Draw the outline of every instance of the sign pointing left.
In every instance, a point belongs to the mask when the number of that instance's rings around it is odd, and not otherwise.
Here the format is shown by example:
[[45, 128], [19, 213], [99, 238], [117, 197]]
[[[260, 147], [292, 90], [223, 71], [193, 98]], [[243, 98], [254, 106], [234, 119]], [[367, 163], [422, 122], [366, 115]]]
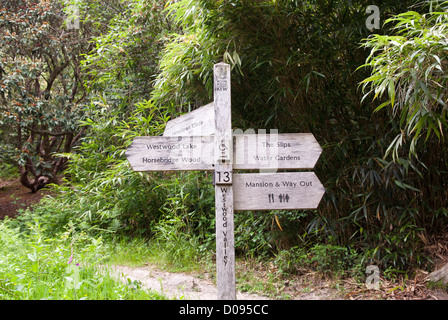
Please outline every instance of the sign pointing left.
[[214, 136], [178, 136], [174, 137], [156, 136], [146, 136], [144, 137], [136, 137], [126, 152], [126, 156], [134, 171], [178, 171], [213, 170], [214, 140]]

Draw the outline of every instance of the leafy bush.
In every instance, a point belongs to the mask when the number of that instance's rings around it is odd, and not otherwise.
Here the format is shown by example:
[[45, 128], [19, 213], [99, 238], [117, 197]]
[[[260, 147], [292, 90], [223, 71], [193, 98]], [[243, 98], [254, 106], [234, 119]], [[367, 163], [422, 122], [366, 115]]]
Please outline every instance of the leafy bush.
[[283, 250], [291, 248], [301, 242], [300, 236], [306, 233], [305, 229], [302, 222], [307, 216], [307, 212], [299, 211], [278, 210], [267, 212], [255, 212], [249, 211], [237, 212], [235, 215], [235, 246], [237, 253], [252, 256], [262, 256], [269, 257]]
[[92, 235], [102, 234], [106, 237], [117, 233], [139, 237], [149, 237], [154, 245], [163, 246], [167, 257], [179, 265], [182, 261], [195, 260], [200, 254], [214, 250], [214, 190], [210, 183], [211, 176], [203, 173], [192, 172], [180, 173], [141, 173], [132, 171], [124, 154], [135, 136], [159, 135], [167, 119], [164, 113], [147, 101], [136, 105], [136, 109], [123, 120], [121, 113], [102, 102], [94, 104], [88, 111], [89, 116], [83, 124], [91, 134], [82, 140], [76, 154], [66, 154], [71, 160], [65, 173], [67, 177], [64, 184], [53, 186], [56, 196], [45, 198], [31, 210], [23, 211], [15, 223], [24, 229], [24, 222], [36, 219], [47, 227], [46, 231], [49, 236], [56, 236], [66, 228], [67, 224], [72, 223], [76, 229]]
[[373, 35], [364, 41], [363, 45], [370, 50], [370, 54], [364, 67], [372, 68], [372, 75], [361, 82], [364, 89], [370, 88], [364, 98], [374, 93], [373, 100], [387, 94], [388, 99], [377, 107], [375, 112], [390, 106], [392, 115], [400, 119], [401, 132], [394, 139], [386, 151], [386, 155], [390, 153], [394, 159], [398, 158], [400, 148], [405, 144], [410, 143], [409, 152], [411, 156], [417, 156], [417, 142], [424, 135], [426, 139], [436, 136], [439, 140], [448, 126], [446, 118], [447, 102], [446, 86], [447, 82], [446, 69], [448, 62], [446, 58], [446, 50], [448, 43], [445, 35], [448, 24], [448, 2], [444, 2], [439, 5], [438, 1], [430, 1], [430, 13], [422, 14], [415, 11], [409, 11], [390, 18], [384, 23], [394, 23], [394, 35]]
[[308, 270], [310, 269], [318, 271], [322, 274], [329, 276], [334, 276], [343, 277], [350, 276], [355, 278], [362, 276], [362, 260], [360, 255], [352, 249], [335, 245], [325, 244], [316, 244], [310, 248], [300, 247], [294, 247], [289, 250], [280, 251], [276, 256], [274, 260], [274, 264], [278, 269], [280, 274], [293, 274], [298, 273], [302, 270]]
[[36, 222], [30, 223], [27, 235], [22, 234], [15, 229], [10, 228], [7, 222], [2, 222], [0, 228], [0, 300], [37, 300], [42, 299], [59, 300], [86, 299], [99, 300], [138, 299], [164, 299], [164, 297], [158, 294], [142, 290], [128, 279], [128, 284], [124, 284], [118, 281], [112, 273], [100, 265], [107, 257], [108, 248], [104, 245], [101, 238], [92, 238], [83, 233], [77, 233], [73, 228], [69, 229], [56, 238], [49, 238], [45, 236], [41, 225]]
[[307, 264], [308, 260], [308, 256], [305, 248], [301, 247], [294, 247], [287, 250], [283, 250], [278, 253], [275, 258], [273, 263], [278, 269], [279, 275], [286, 274], [297, 274], [303, 266]]
[[150, 226], [154, 229], [154, 241], [163, 248], [164, 253], [175, 266], [188, 265], [188, 261], [198, 261], [200, 254], [204, 254], [214, 249], [214, 212], [213, 208], [214, 204], [214, 194], [209, 182], [211, 178], [201, 173], [187, 173], [175, 174], [169, 179], [159, 180], [158, 188], [163, 189], [166, 197], [165, 202], [160, 209], [161, 217]]
[[34, 193], [49, 183], [57, 183], [57, 176], [63, 170], [67, 159], [53, 156], [58, 152], [70, 152], [81, 135], [76, 122], [83, 117], [82, 104], [86, 96], [85, 89], [82, 84], [83, 75], [80, 70], [79, 56], [90, 49], [85, 45], [88, 35], [95, 31], [85, 25], [81, 25], [81, 32], [65, 29], [64, 4], [59, 1], [45, 3], [25, 0], [20, 2], [3, 0], [0, 19], [0, 50], [2, 58], [0, 65], [0, 123], [6, 135], [5, 143], [1, 143], [2, 157], [20, 169], [20, 182]]
[[327, 274], [335, 273], [341, 275], [351, 275], [360, 271], [360, 267], [359, 266], [360, 260], [357, 253], [347, 247], [343, 247], [332, 245], [323, 245], [317, 244], [311, 248], [310, 253], [311, 257], [309, 262], [313, 265], [315, 269]]

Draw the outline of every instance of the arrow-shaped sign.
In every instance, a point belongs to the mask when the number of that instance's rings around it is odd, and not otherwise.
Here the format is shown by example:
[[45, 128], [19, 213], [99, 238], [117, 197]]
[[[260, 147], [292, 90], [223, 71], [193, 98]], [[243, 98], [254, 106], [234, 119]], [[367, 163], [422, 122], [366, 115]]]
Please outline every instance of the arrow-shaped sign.
[[184, 171], [203, 170], [213, 170], [214, 139], [213, 136], [204, 137], [196, 136], [181, 136], [175, 137], [153, 136], [147, 136], [145, 137], [136, 137], [126, 152], [126, 156], [134, 171], [176, 171], [180, 170]]
[[323, 186], [317, 177], [313, 172], [280, 172], [282, 173], [263, 174], [257, 173], [233, 174], [234, 200], [234, 210], [238, 211], [251, 210], [311, 209], [316, 209], [325, 191]]
[[236, 299], [234, 236], [234, 210], [316, 209], [325, 191], [322, 184], [313, 172], [293, 172], [249, 174], [234, 174], [234, 169], [312, 169], [320, 156], [322, 149], [312, 134], [304, 133], [279, 134], [275, 133], [265, 134], [250, 134], [231, 130], [231, 110], [230, 65], [223, 63], [214, 65], [214, 102], [168, 122], [163, 136], [136, 137], [127, 151], [126, 156], [134, 171], [214, 170], [216, 229], [216, 254], [218, 299]]
[[168, 121], [164, 131], [163, 136], [207, 136], [215, 134], [215, 115], [214, 104], [213, 102], [194, 110], [188, 113]]

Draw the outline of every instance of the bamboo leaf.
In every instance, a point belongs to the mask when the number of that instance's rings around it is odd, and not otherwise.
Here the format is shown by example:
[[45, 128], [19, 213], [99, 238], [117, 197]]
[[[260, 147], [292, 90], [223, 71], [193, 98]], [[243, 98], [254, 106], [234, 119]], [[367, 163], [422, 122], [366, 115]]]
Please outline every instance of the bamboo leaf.
[[393, 108], [395, 101], [395, 85], [393, 80], [391, 80], [389, 81], [388, 90], [388, 94], [390, 99], [390, 103]]

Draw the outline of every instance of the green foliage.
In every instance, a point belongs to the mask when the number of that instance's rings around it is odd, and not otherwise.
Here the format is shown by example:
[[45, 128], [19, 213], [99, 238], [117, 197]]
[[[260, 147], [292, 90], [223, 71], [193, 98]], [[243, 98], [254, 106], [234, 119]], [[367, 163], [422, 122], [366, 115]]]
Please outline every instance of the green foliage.
[[[235, 71], [232, 82], [234, 121], [235, 125], [266, 128], [271, 127], [287, 132], [301, 126], [302, 132], [311, 129], [307, 118], [314, 116], [313, 122], [324, 120], [322, 114], [330, 115], [329, 120], [337, 114], [329, 108], [347, 95], [344, 91], [356, 95], [356, 83], [349, 72], [333, 72], [333, 70], [353, 70], [362, 63], [363, 54], [357, 47], [363, 35], [367, 35], [364, 12], [368, 1], [354, 1], [349, 5], [344, 1], [229, 1], [185, 0], [171, 3], [166, 9], [183, 31], [171, 35], [171, 41], [164, 50], [160, 65], [161, 71], [155, 84], [154, 98], [158, 104], [176, 106], [179, 112], [186, 103], [192, 108], [209, 102], [212, 97], [212, 64], [222, 61], [229, 63]], [[396, 9], [397, 4], [389, 0], [385, 5], [385, 12]], [[306, 108], [311, 101], [316, 106], [328, 104], [327, 110]], [[298, 125], [296, 120], [299, 116], [303, 118]]]
[[[114, 106], [123, 106], [136, 103], [149, 96], [153, 81], [158, 69], [159, 56], [164, 44], [163, 38], [170, 28], [170, 22], [162, 12], [164, 7], [162, 1], [146, 0], [132, 0], [128, 1], [119, 1], [120, 12], [107, 21], [107, 30], [94, 38], [94, 46], [81, 62], [89, 78], [86, 82], [89, 92], [95, 92], [100, 95], [107, 95], [107, 102]], [[93, 14], [90, 18], [97, 23], [102, 14], [98, 14], [98, 17]], [[107, 3], [98, 6], [95, 10], [103, 10]], [[91, 7], [87, 8], [91, 12]]]
[[[152, 233], [147, 228], [151, 221], [159, 216], [159, 207], [163, 204], [159, 189], [155, 189], [158, 174], [149, 175], [132, 171], [124, 155], [127, 148], [135, 136], [159, 135], [167, 119], [162, 108], [158, 110], [141, 97], [147, 96], [151, 87], [151, 78], [156, 71], [159, 51], [163, 43], [155, 40], [169, 23], [160, 12], [164, 7], [155, 1], [144, 0], [136, 1], [115, 1], [120, 13], [105, 13], [103, 8], [113, 4], [106, 2], [85, 2], [80, 7], [81, 24], [95, 26], [99, 32], [92, 39], [93, 48], [81, 62], [82, 69], [86, 76], [84, 84], [92, 100], [83, 110], [85, 118], [77, 123], [84, 130], [85, 136], [73, 153], [61, 154], [71, 161], [64, 173], [66, 178], [63, 185], [54, 187], [59, 195], [57, 199], [47, 199], [35, 211], [53, 221], [45, 212], [45, 208], [50, 207], [57, 213], [52, 217], [60, 217], [60, 229], [68, 219], [76, 219], [80, 227], [87, 229], [94, 227], [114, 232], [118, 230], [141, 235]], [[108, 27], [103, 29], [105, 23]]]
[[257, 212], [248, 211], [238, 212], [235, 216], [235, 247], [238, 253], [250, 256], [263, 256], [268, 257], [278, 252], [289, 248], [302, 241], [299, 237], [307, 232], [303, 222], [306, 218], [307, 214], [299, 211], [285, 211]]
[[[166, 199], [163, 205], [160, 209], [162, 216], [154, 227], [156, 231], [155, 237], [159, 242], [163, 243], [169, 254], [176, 262], [175, 258], [185, 254], [182, 250], [189, 247], [194, 249], [195, 255], [209, 251], [214, 249], [214, 190], [210, 183], [211, 176], [206, 174], [193, 172], [176, 175], [165, 181], [158, 180], [158, 188], [165, 190]], [[187, 253], [193, 250], [186, 250]]]
[[47, 238], [44, 231], [39, 223], [33, 222], [28, 225], [28, 231], [27, 236], [8, 226], [8, 222], [2, 222], [0, 228], [0, 300], [101, 300], [110, 299], [114, 300], [123, 299], [164, 299], [164, 297], [158, 294], [142, 290], [128, 279], [128, 284], [124, 284], [115, 280], [113, 274], [100, 265], [107, 256], [108, 249], [103, 243], [101, 238], [92, 238], [83, 233], [77, 233], [73, 229], [69, 229], [55, 238]]
[[[81, 21], [86, 30], [94, 30], [88, 49], [81, 62], [85, 92], [90, 99], [81, 110], [83, 120], [76, 123], [85, 131], [74, 152], [58, 154], [69, 159], [65, 183], [54, 188], [60, 196], [45, 199], [41, 205], [21, 216], [24, 221], [36, 218], [49, 227], [48, 234], [58, 235], [68, 223], [73, 223], [77, 231], [89, 234], [121, 234], [148, 237], [156, 252], [179, 266], [214, 251], [214, 198], [210, 174], [198, 172], [178, 173], [136, 173], [131, 170], [124, 156], [125, 151], [135, 136], [160, 135], [168, 119], [212, 101], [213, 65], [223, 60], [232, 66], [232, 118], [234, 127], [257, 129], [279, 128], [279, 132], [312, 132], [324, 149], [315, 170], [327, 191], [317, 211], [238, 212], [235, 216], [235, 242], [237, 253], [242, 255], [275, 256], [284, 270], [292, 270], [300, 256], [323, 271], [340, 272], [345, 268], [353, 270], [362, 263], [377, 263], [383, 268], [403, 269], [423, 263], [421, 237], [443, 231], [448, 221], [446, 187], [448, 147], [442, 138], [444, 122], [444, 73], [443, 39], [436, 34], [444, 29], [444, 15], [425, 14], [425, 7], [415, 6], [415, 12], [403, 14], [414, 1], [384, 1], [380, 3], [381, 19], [390, 21], [370, 37], [365, 25], [365, 10], [371, 1], [296, 1], [239, 1], [184, 0], [161, 3], [150, 0], [117, 1], [112, 2], [122, 13], [104, 12], [105, 1], [83, 1], [81, 8]], [[383, 106], [391, 105], [390, 112], [371, 112], [378, 104], [364, 99], [358, 83], [378, 80], [378, 100], [383, 92], [390, 97]], [[384, 79], [370, 77], [369, 70], [358, 67], [367, 63], [377, 62]], [[410, 134], [427, 135], [427, 139], [418, 143], [406, 143]], [[382, 63], [393, 57], [403, 58], [389, 69]], [[409, 104], [425, 101], [425, 115]], [[393, 113], [407, 109], [413, 117], [396, 117]], [[374, 45], [377, 51], [369, 57], [368, 44]], [[408, 158], [409, 152], [419, 153], [419, 158]], [[393, 160], [382, 157], [393, 150]], [[399, 36], [381, 36], [399, 31]], [[2, 136], [9, 136], [9, 132], [2, 128]]]
[[278, 269], [280, 274], [295, 274], [299, 273], [303, 270], [307, 270], [310, 268], [328, 276], [347, 277], [363, 277], [363, 272], [361, 255], [348, 247], [342, 247], [337, 245], [325, 244], [316, 244], [310, 248], [298, 247], [294, 247], [288, 250], [279, 251], [274, 260], [274, 264]]
[[188, 109], [207, 104], [210, 100], [213, 87], [213, 66], [217, 61], [221, 48], [217, 35], [207, 29], [208, 12], [196, 1], [180, 1], [170, 3], [166, 10], [178, 26], [178, 31], [169, 35], [160, 60], [160, 72], [155, 82], [152, 97], [158, 105], [169, 106], [171, 112], [182, 112], [185, 105]]
[[359, 272], [359, 261], [358, 254], [346, 247], [342, 247], [333, 245], [323, 245], [317, 244], [311, 248], [310, 253], [311, 257], [310, 262], [316, 269], [324, 273], [339, 273], [343, 275], [352, 272]]
[[[158, 40], [169, 27], [169, 22], [160, 11], [164, 8], [158, 1], [122, 1], [129, 4], [121, 14], [110, 18], [107, 22], [111, 28], [94, 38], [95, 49], [88, 54], [82, 62], [83, 69], [88, 76], [86, 85], [93, 98], [83, 111], [86, 118], [78, 123], [86, 133], [72, 153], [61, 154], [70, 159], [66, 170], [64, 184], [52, 186], [58, 196], [46, 198], [31, 211], [24, 212], [18, 219], [19, 225], [24, 226], [21, 222], [36, 219], [49, 227], [47, 232], [52, 236], [56, 236], [70, 223], [74, 223], [76, 229], [91, 234], [103, 233], [105, 237], [118, 233], [152, 238], [154, 248], [163, 247], [167, 261], [174, 261], [178, 264], [195, 258], [199, 253], [209, 250], [212, 240], [208, 236], [213, 233], [213, 189], [208, 187], [208, 178], [202, 179], [201, 174], [183, 175], [179, 177], [162, 173], [138, 173], [132, 171], [124, 155], [132, 140], [137, 136], [153, 136], [160, 135], [168, 118], [163, 108], [157, 108], [149, 101], [141, 99], [150, 91], [152, 78], [156, 71], [159, 51], [164, 41]], [[86, 13], [96, 12], [100, 9], [89, 2], [87, 7], [81, 7], [82, 23], [93, 23], [98, 19]], [[182, 196], [183, 191], [190, 197]], [[195, 248], [198, 243], [202, 249]], [[182, 186], [180, 195], [178, 186]], [[206, 184], [202, 189], [197, 187]]]
[[[158, 53], [163, 42], [156, 40], [168, 21], [159, 13], [164, 7], [155, 1], [146, 0], [80, 1], [66, 1], [39, 2], [31, 1], [3, 1], [0, 9], [3, 13], [0, 18], [0, 51], [2, 58], [0, 66], [0, 122], [2, 129], [0, 136], [5, 138], [5, 143], [0, 144], [0, 158], [20, 168], [21, 183], [35, 192], [50, 183], [58, 183], [58, 174], [65, 169], [67, 157], [55, 157], [54, 153], [69, 153], [84, 133], [78, 126], [78, 120], [84, 120], [83, 106], [89, 103], [89, 98], [99, 91], [107, 91], [110, 99], [116, 101], [126, 97], [121, 103], [134, 103], [149, 94], [150, 82], [157, 69]], [[72, 8], [78, 8], [76, 28], [69, 28], [68, 24]]]
[[166, 261], [171, 261], [175, 267], [180, 267], [185, 261], [196, 260], [200, 255], [214, 248], [214, 201], [213, 188], [210, 184], [210, 177], [200, 173], [169, 174], [165, 173], [140, 173], [132, 171], [124, 155], [125, 151], [136, 136], [150, 136], [159, 135], [167, 120], [165, 114], [147, 101], [136, 104], [135, 109], [124, 120], [121, 112], [105, 104], [104, 100], [89, 107], [85, 113], [90, 115], [82, 124], [91, 134], [83, 139], [75, 154], [66, 154], [71, 160], [65, 173], [67, 177], [65, 184], [52, 186], [58, 197], [46, 197], [32, 210], [21, 214], [16, 220], [20, 227], [24, 222], [35, 219], [47, 226], [49, 236], [55, 236], [64, 230], [69, 223], [75, 223], [76, 229], [93, 235], [102, 234], [108, 238], [116, 233], [140, 237], [151, 237], [154, 248], [163, 248]]
[[6, 180], [14, 178], [16, 178], [18, 174], [17, 169], [13, 166], [7, 163], [0, 163], [0, 180], [2, 179]]
[[[419, 138], [423, 136], [427, 139], [434, 137], [443, 141], [444, 131], [448, 125], [446, 120], [447, 102], [447, 74], [446, 69], [448, 65], [446, 54], [448, 43], [445, 35], [448, 27], [448, 1], [436, 7], [432, 7], [429, 13], [423, 14], [413, 11], [409, 11], [390, 18], [384, 22], [394, 24], [393, 30], [396, 35], [373, 35], [364, 41], [363, 46], [370, 49], [370, 54], [364, 66], [372, 69], [372, 75], [361, 82], [364, 89], [370, 88], [364, 98], [374, 93], [373, 100], [382, 96], [387, 96], [387, 100], [379, 105], [374, 111], [378, 111], [386, 107], [390, 107], [391, 114], [399, 119], [401, 131], [392, 142], [386, 151], [386, 156], [390, 153], [395, 161], [399, 156], [399, 150], [406, 144], [410, 144], [409, 151], [409, 156], [418, 156], [418, 150], [417, 145]], [[431, 1], [430, 4], [436, 5], [439, 1]]]
[[55, 186], [61, 196], [56, 202], [53, 208], [65, 216], [67, 211], [71, 212], [71, 216], [84, 222], [81, 226], [90, 227], [94, 226], [115, 231], [119, 229], [131, 230], [140, 234], [147, 232], [147, 227], [151, 220], [156, 218], [150, 213], [157, 212], [161, 204], [160, 199], [154, 196], [157, 192], [155, 180], [153, 176], [132, 171], [124, 155], [126, 150], [136, 135], [158, 135], [167, 118], [161, 111], [154, 108], [149, 101], [138, 104], [127, 120], [123, 120], [120, 112], [103, 103], [92, 104], [87, 111], [90, 116], [81, 125], [89, 128], [90, 135], [82, 140], [76, 154], [66, 155], [72, 159], [65, 173], [70, 179], [66, 185]]
[[57, 183], [57, 176], [63, 169], [66, 162], [66, 158], [54, 157], [53, 152], [69, 152], [80, 136], [76, 122], [82, 118], [82, 103], [86, 95], [82, 82], [82, 76], [79, 66], [79, 55], [86, 51], [84, 34], [85, 30], [68, 30], [65, 25], [64, 5], [60, 1], [46, 2], [24, 1], [2, 1], [0, 20], [0, 53], [2, 57], [0, 64], [0, 123], [4, 129], [2, 135], [6, 135], [5, 144], [0, 145], [2, 161], [7, 161], [20, 169], [20, 182], [34, 193], [49, 183]]

